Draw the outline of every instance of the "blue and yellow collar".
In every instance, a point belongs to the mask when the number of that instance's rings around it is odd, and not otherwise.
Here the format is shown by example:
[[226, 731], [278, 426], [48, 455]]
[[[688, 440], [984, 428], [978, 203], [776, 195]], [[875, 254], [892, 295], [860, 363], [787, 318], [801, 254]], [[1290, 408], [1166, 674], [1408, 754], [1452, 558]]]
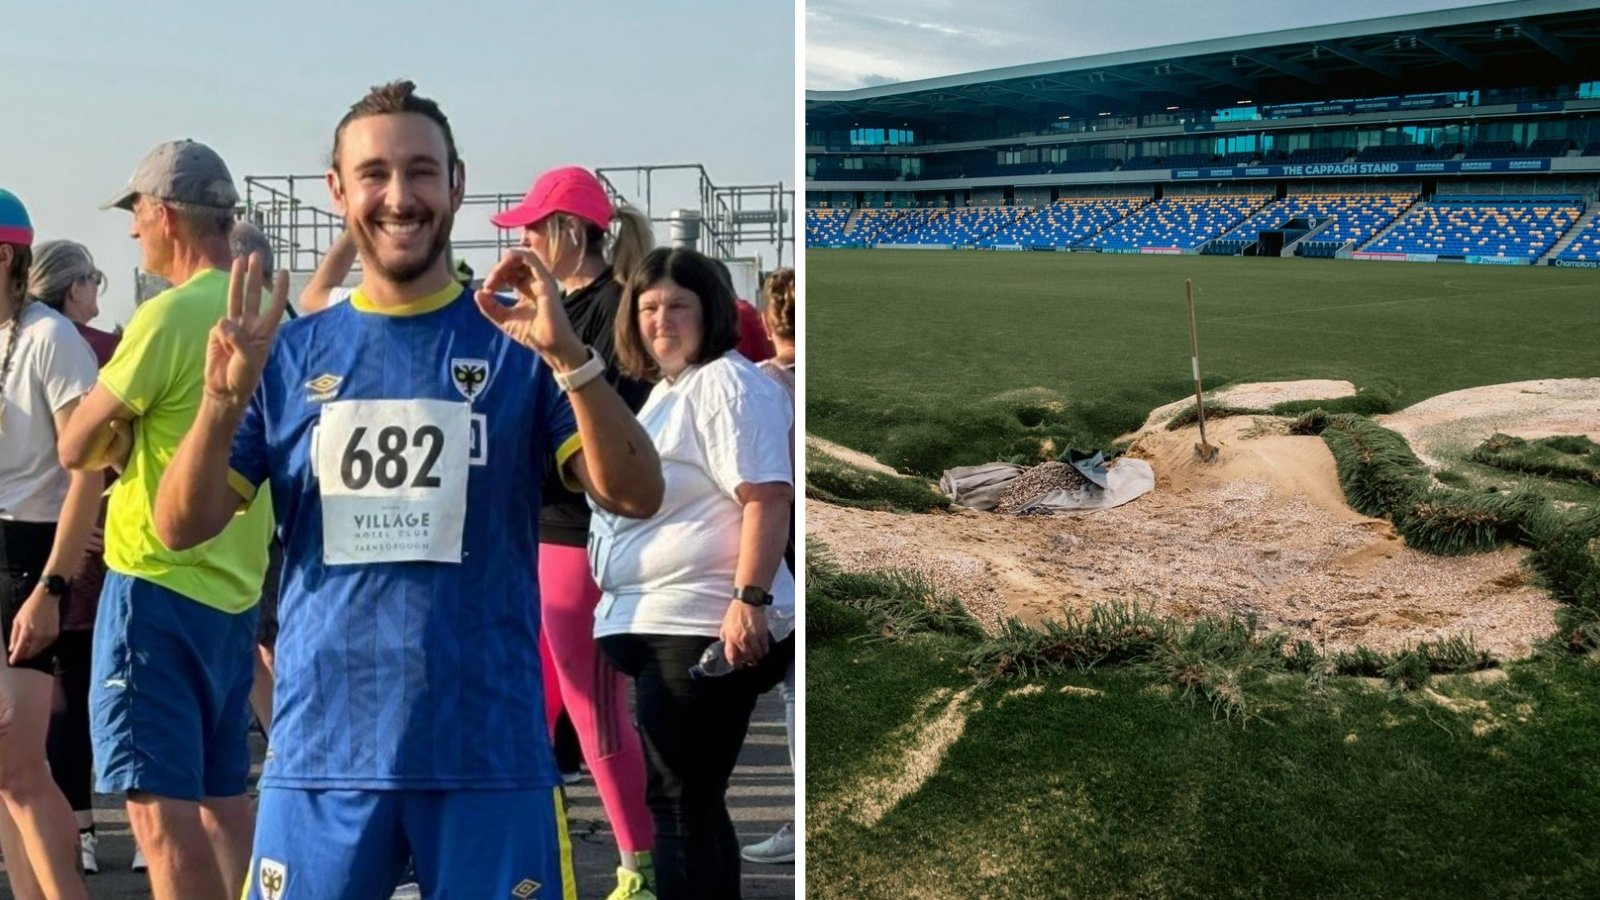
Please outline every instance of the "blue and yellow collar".
[[454, 282], [439, 291], [397, 307], [380, 307], [374, 304], [358, 286], [349, 299], [352, 307], [361, 312], [390, 316], [406, 317], [427, 314], [444, 308], [460, 296], [464, 290], [463, 286]]

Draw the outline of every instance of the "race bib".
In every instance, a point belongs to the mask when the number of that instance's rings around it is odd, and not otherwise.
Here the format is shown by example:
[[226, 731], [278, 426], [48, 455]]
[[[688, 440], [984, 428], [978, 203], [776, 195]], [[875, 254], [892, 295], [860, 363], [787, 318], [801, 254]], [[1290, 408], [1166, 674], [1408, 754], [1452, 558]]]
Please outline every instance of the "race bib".
[[471, 406], [467, 403], [433, 400], [352, 400], [331, 402], [323, 405], [314, 451], [323, 512], [324, 562], [329, 565], [422, 561], [461, 563], [469, 467], [473, 444]]

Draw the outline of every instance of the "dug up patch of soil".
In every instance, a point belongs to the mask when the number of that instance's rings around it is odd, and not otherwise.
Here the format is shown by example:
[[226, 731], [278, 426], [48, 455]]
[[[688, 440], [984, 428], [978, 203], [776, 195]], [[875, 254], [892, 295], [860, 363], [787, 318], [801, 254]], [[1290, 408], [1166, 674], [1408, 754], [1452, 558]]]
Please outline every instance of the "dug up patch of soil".
[[1195, 460], [1196, 427], [1145, 434], [1129, 453], [1150, 462], [1157, 475], [1157, 490], [1123, 507], [1075, 516], [1021, 518], [966, 511], [952, 514], [904, 516], [806, 503], [806, 534], [822, 539], [842, 565], [851, 570], [910, 569], [923, 573], [937, 587], [957, 595], [987, 628], [1010, 614], [1034, 624], [1106, 602], [1153, 602], [1158, 612], [1191, 619], [1207, 613], [1255, 615], [1266, 629], [1283, 627], [1329, 651], [1364, 645], [1381, 651], [1470, 632], [1479, 646], [1507, 659], [1522, 656], [1554, 628], [1555, 601], [1529, 583], [1516, 548], [1462, 557], [1433, 557], [1405, 548], [1388, 523], [1357, 514], [1345, 503], [1331, 455], [1320, 438], [1284, 434], [1264, 418], [1240, 417], [1208, 423], [1208, 438], [1222, 449], [1215, 464]]

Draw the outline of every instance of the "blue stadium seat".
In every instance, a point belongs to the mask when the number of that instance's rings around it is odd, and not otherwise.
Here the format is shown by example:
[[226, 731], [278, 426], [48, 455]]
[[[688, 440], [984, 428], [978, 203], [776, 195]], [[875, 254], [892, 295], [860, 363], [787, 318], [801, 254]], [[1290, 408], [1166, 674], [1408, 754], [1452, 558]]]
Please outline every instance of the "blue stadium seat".
[[1148, 198], [1131, 198], [1064, 198], [1022, 217], [979, 241], [979, 246], [1020, 246], [1028, 248], [1053, 248], [1073, 246], [1121, 220], [1147, 202]]
[[1568, 203], [1535, 200], [1529, 202], [1483, 203], [1433, 203], [1417, 206], [1391, 231], [1366, 250], [1373, 252], [1382, 252], [1514, 258], [1532, 262], [1548, 251], [1581, 214], [1580, 208]]
[[1271, 198], [1265, 195], [1213, 195], [1215, 196], [1169, 197], [1151, 203], [1085, 241], [1083, 246], [1108, 248], [1176, 247], [1182, 249], [1192, 249], [1228, 231], [1256, 211]]

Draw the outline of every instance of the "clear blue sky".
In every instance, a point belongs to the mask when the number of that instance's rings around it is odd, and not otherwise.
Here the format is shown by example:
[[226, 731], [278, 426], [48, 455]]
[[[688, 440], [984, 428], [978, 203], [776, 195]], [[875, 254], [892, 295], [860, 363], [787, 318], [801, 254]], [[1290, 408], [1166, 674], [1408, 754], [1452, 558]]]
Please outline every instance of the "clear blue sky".
[[766, 0], [677, 0], [670, 2], [551, 3], [540, 0], [468, 0], [449, 4], [416, 0], [226, 3], [185, 0], [57, 0], [6, 4], [0, 80], [0, 184], [25, 198], [41, 239], [67, 237], [87, 243], [111, 279], [98, 324], [107, 327], [130, 316], [137, 247], [127, 235], [129, 214], [97, 209], [125, 183], [143, 154], [160, 141], [189, 136], [214, 146], [226, 159], [242, 192], [244, 176], [324, 172], [334, 127], [342, 113], [373, 84], [405, 76], [444, 107], [468, 167], [468, 191], [522, 192], [543, 169], [565, 163], [602, 166], [700, 162], [720, 185], [795, 181], [795, 6]]

